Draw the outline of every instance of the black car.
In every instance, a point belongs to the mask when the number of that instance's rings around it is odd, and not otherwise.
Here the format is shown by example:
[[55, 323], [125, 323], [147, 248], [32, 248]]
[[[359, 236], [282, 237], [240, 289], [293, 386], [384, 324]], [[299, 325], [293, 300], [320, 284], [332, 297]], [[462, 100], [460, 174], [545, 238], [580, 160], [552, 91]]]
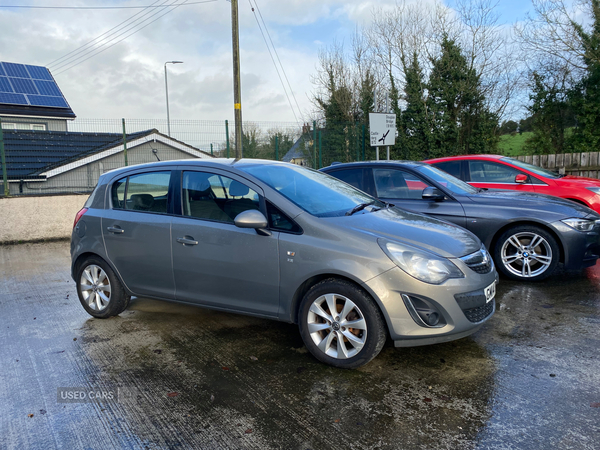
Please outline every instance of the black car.
[[384, 201], [392, 203], [397, 207], [434, 216], [452, 222], [470, 230], [482, 240], [492, 255], [498, 270], [509, 278], [521, 280], [540, 280], [551, 276], [560, 261], [566, 270], [575, 270], [594, 265], [600, 254], [600, 215], [588, 208], [572, 201], [546, 195], [502, 190], [488, 190], [474, 187], [426, 163], [406, 161], [378, 161], [341, 164], [334, 164], [321, 170]]

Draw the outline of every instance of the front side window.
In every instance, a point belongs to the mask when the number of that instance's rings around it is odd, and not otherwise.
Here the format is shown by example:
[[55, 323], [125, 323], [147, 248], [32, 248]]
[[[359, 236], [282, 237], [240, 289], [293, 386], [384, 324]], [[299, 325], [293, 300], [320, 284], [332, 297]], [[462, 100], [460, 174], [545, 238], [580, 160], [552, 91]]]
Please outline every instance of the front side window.
[[215, 173], [187, 171], [183, 172], [182, 191], [183, 215], [196, 218], [232, 223], [237, 215], [247, 210], [260, 210], [260, 198], [258, 193], [246, 185], [230, 178]]
[[429, 185], [413, 174], [404, 171], [393, 169], [374, 169], [373, 172], [379, 198], [412, 199], [422, 199], [422, 192]]
[[477, 160], [469, 161], [470, 178], [471, 182], [500, 183], [514, 183], [516, 175], [522, 173], [511, 167], [489, 162]]
[[153, 172], [130, 176], [119, 180], [112, 184], [112, 198], [113, 208], [158, 213], [167, 213], [168, 190], [171, 174], [170, 170], [165, 172]]

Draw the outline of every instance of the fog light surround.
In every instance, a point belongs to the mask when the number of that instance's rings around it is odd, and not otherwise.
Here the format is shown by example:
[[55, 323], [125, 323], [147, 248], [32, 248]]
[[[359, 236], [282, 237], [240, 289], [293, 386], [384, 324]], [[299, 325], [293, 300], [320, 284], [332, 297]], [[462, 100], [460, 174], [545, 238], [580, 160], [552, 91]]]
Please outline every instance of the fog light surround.
[[402, 294], [402, 298], [409, 313], [412, 319], [420, 326], [428, 328], [440, 328], [446, 325], [444, 318], [436, 308], [428, 302], [422, 299], [407, 295], [408, 294]]

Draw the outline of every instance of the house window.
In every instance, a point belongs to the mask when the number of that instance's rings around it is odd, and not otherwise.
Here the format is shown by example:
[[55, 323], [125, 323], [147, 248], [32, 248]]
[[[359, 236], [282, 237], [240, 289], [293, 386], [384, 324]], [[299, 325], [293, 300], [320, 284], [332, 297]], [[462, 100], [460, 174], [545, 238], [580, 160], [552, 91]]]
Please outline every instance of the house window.
[[47, 125], [40, 123], [32, 123], [10, 122], [2, 122], [2, 128], [8, 130], [28, 130], [43, 131], [47, 130]]

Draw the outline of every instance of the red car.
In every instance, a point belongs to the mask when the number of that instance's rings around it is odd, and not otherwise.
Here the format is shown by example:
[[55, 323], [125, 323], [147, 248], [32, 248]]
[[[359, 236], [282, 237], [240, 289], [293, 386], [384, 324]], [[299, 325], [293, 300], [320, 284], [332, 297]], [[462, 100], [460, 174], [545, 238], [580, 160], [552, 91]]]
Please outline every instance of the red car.
[[526, 191], [550, 195], [572, 200], [585, 205], [600, 213], [600, 180], [576, 176], [563, 176], [549, 170], [508, 157], [497, 155], [466, 155], [460, 156], [431, 159], [425, 161], [476, 187], [482, 188], [503, 189]]

